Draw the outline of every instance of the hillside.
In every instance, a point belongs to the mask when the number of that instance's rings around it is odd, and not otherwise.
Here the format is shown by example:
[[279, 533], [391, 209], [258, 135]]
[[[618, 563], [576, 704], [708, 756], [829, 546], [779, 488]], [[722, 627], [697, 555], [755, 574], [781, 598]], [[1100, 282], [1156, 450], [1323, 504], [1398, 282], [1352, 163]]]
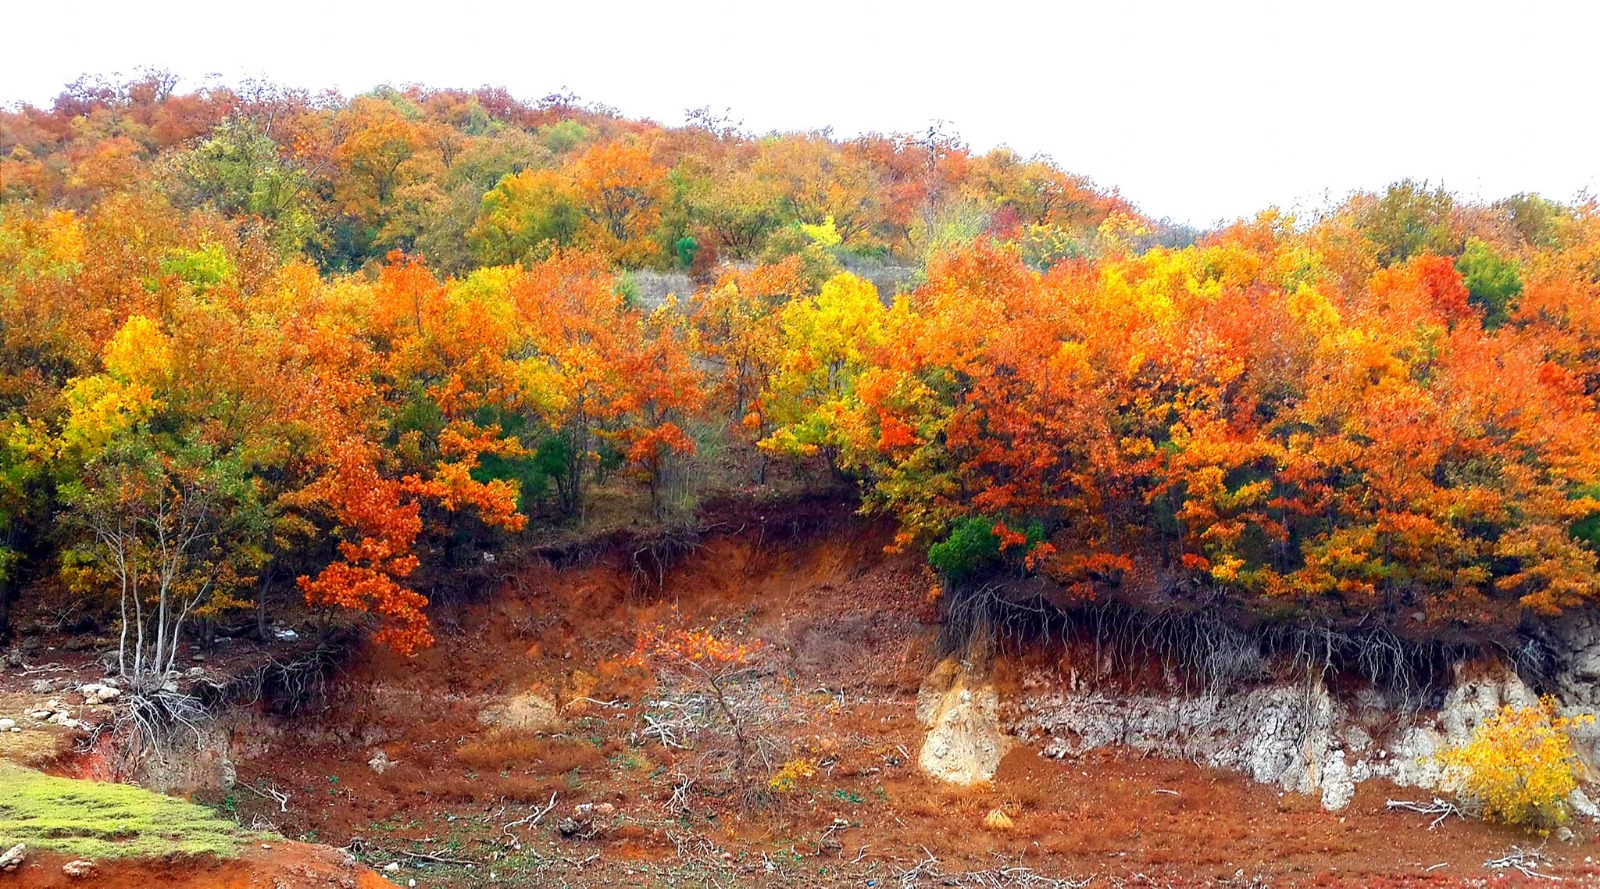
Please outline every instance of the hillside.
[[[0, 761], [191, 797], [226, 817], [109, 831], [105, 841], [252, 880], [264, 873], [211, 841], [237, 824], [331, 847], [264, 857], [315, 860], [313, 879], [415, 879], [440, 885], [657, 883], [1078, 885], [1373, 884], [1589, 875], [1600, 694], [1600, 213], [1527, 193], [1479, 203], [1410, 179], [1297, 219], [1275, 208], [1202, 233], [1160, 222], [1050, 158], [974, 152], [953, 134], [750, 133], [706, 113], [669, 127], [560, 94], [525, 102], [496, 89], [383, 88], [353, 98], [256, 83], [188, 91], [153, 73], [72, 83], [51, 106], [0, 109], [0, 716]], [[53, 834], [22, 830], [25, 773], [0, 790], [0, 837], [50, 850]]]

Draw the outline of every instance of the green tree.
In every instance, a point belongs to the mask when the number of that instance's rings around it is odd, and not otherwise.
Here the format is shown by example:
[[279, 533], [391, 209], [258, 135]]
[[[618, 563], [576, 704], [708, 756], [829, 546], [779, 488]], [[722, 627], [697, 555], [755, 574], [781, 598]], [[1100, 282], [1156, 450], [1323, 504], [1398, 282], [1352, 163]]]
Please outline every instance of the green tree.
[[236, 116], [225, 120], [214, 129], [208, 139], [178, 159], [180, 186], [194, 202], [210, 205], [230, 217], [257, 217], [270, 227], [270, 240], [286, 255], [316, 239], [318, 226], [312, 203], [314, 197], [310, 177], [283, 156], [276, 142], [249, 118]]
[[1469, 302], [1483, 311], [1483, 324], [1486, 329], [1497, 329], [1510, 320], [1523, 289], [1523, 284], [1517, 263], [1499, 256], [1482, 240], [1472, 238], [1455, 264], [1468, 291]]
[[1443, 187], [1430, 189], [1427, 183], [1406, 179], [1391, 185], [1382, 197], [1371, 200], [1357, 212], [1357, 226], [1377, 248], [1377, 260], [1384, 266], [1393, 265], [1424, 252], [1453, 257], [1459, 251], [1462, 244], [1449, 223], [1455, 200]]
[[241, 460], [200, 442], [155, 434], [141, 428], [118, 437], [86, 463], [59, 489], [74, 540], [62, 555], [65, 576], [78, 589], [111, 588], [117, 601], [121, 620], [118, 651], [119, 674], [136, 690], [150, 693], [160, 688], [177, 662], [183, 634], [193, 620], [245, 603], [233, 594], [247, 588], [260, 561], [260, 543], [267, 523]]

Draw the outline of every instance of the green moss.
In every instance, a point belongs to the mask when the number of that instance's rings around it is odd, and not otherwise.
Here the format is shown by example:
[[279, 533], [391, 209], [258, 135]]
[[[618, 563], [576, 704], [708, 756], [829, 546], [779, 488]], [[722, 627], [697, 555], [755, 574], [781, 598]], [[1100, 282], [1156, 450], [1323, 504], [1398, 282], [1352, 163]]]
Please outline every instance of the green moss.
[[232, 858], [254, 835], [203, 807], [127, 785], [58, 778], [0, 762], [0, 849], [19, 842], [35, 848], [95, 859], [126, 857], [161, 857], [176, 854], [208, 854]]

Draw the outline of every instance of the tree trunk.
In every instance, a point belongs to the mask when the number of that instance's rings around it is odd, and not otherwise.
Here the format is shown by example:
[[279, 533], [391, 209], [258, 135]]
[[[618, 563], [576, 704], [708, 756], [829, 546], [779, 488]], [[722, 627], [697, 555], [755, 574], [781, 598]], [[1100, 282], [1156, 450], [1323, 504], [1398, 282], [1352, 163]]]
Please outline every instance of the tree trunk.
[[18, 585], [13, 581], [0, 581], [0, 643], [9, 641], [11, 637], [11, 624], [10, 617], [13, 604], [19, 597]]

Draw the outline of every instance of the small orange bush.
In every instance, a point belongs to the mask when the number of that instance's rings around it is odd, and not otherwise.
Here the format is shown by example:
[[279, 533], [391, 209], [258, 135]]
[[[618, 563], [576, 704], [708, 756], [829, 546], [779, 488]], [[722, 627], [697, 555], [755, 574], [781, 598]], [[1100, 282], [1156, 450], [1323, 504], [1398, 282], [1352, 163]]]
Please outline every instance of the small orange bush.
[[1537, 706], [1518, 708], [1509, 705], [1483, 723], [1468, 743], [1446, 751], [1439, 757], [1446, 769], [1446, 782], [1457, 793], [1481, 806], [1484, 819], [1546, 831], [1567, 819], [1567, 797], [1578, 785], [1576, 770], [1577, 760], [1568, 730], [1576, 721], [1557, 716], [1555, 699], [1545, 696]]

